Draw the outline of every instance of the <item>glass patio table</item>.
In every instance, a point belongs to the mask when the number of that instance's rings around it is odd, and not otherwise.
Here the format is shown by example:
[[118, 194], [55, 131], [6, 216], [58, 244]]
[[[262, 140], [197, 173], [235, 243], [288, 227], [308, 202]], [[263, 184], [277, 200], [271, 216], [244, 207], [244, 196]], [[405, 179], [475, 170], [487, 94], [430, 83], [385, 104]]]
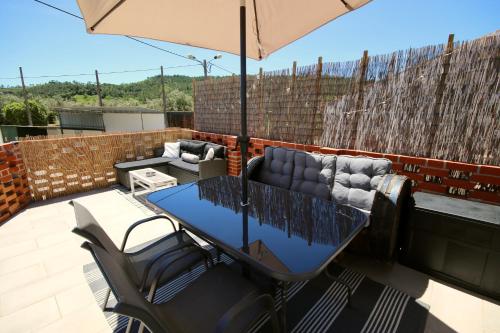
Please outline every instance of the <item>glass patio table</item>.
[[291, 191], [257, 182], [249, 181], [248, 188], [249, 205], [241, 206], [241, 185], [239, 177], [227, 176], [220, 176], [153, 192], [147, 195], [147, 201], [177, 220], [184, 227], [241, 262], [282, 283], [283, 312], [285, 314], [287, 282], [309, 280], [320, 274], [327, 266], [367, 224], [368, 216], [362, 211], [352, 207], [338, 204], [298, 192]]

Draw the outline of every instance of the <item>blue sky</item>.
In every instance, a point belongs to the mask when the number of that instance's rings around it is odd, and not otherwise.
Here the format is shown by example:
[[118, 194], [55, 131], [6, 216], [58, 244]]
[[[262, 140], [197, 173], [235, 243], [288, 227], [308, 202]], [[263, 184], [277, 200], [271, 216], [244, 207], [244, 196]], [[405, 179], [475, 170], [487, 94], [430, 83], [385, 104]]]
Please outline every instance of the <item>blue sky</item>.
[[[366, 48], [373, 55], [409, 48], [445, 42], [449, 33], [455, 33], [455, 40], [472, 39], [500, 29], [500, 0], [412, 0], [375, 0], [359, 10], [344, 16], [334, 21], [275, 53], [262, 62], [248, 60], [248, 73], [257, 73], [260, 66], [267, 70], [287, 68], [296, 60], [299, 66], [315, 63], [319, 55], [326, 61], [340, 61], [358, 59]], [[118, 36], [87, 35], [82, 21], [29, 0], [0, 0], [0, 78], [18, 77], [18, 67], [22, 65], [25, 76], [55, 75], [62, 74], [91, 73], [96, 69], [103, 72], [174, 66], [192, 64], [188, 60], [176, 57]], [[192, 54], [201, 59], [213, 57], [216, 53], [212, 51], [166, 43], [151, 41], [151, 43], [184, 55]], [[151, 71], [124, 74], [102, 75], [100, 79], [104, 82], [115, 83], [136, 81], [157, 74]], [[224, 53], [222, 58], [216, 62], [234, 72], [239, 73], [239, 57]], [[75, 0], [43, 0], [60, 8], [79, 14]], [[202, 75], [202, 66], [167, 69], [166, 74]], [[65, 80], [92, 81], [91, 76], [61, 78]], [[0, 80], [2, 85], [16, 85], [20, 80]], [[51, 79], [27, 79], [27, 85], [43, 82]], [[213, 68], [212, 75], [226, 75], [223, 71]]]

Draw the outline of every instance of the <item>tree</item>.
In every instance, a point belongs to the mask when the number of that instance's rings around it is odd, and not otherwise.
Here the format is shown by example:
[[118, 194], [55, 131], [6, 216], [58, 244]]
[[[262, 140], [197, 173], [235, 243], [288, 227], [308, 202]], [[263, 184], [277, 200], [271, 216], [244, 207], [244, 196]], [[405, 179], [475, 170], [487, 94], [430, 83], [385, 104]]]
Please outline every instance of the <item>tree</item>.
[[[3, 106], [2, 113], [5, 118], [5, 124], [14, 125], [28, 125], [28, 119], [25, 104], [20, 102], [12, 102]], [[31, 112], [32, 119], [33, 125], [37, 125], [42, 126], [47, 125], [47, 114], [48, 112], [45, 106], [34, 100], [28, 100], [27, 106]]]

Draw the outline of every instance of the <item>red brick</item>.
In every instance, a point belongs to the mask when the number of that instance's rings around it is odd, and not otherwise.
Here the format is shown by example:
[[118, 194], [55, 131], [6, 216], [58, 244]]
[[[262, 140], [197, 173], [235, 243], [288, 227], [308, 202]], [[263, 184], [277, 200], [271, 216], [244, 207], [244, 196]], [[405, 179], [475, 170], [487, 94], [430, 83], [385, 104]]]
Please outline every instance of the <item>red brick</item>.
[[305, 151], [310, 152], [320, 152], [320, 147], [315, 145], [305, 145]]
[[484, 165], [480, 165], [479, 168], [479, 173], [484, 174], [486, 174], [500, 177], [500, 167], [496, 166]]
[[394, 171], [398, 171], [398, 172], [403, 170], [403, 163], [392, 163], [392, 168]]
[[471, 176], [471, 180], [485, 184], [489, 184], [500, 185], [500, 177], [498, 177], [487, 175], [474, 174]]
[[297, 144], [296, 147], [297, 150], [305, 151], [305, 145], [303, 144]]
[[413, 180], [419, 181], [423, 181], [424, 179], [424, 175], [419, 173], [415, 173], [404, 171], [398, 171], [397, 174], [399, 175], [403, 175], [408, 177], [409, 178]]
[[331, 154], [338, 155], [340, 150], [338, 149], [325, 147], [321, 147], [320, 150], [321, 154]]
[[424, 158], [407, 156], [401, 155], [399, 159], [399, 160], [401, 163], [417, 165], [424, 166], [426, 162], [426, 159]]
[[400, 155], [390, 154], [383, 154], [383, 157], [392, 161], [393, 162], [399, 162], [399, 159]]
[[500, 193], [489, 192], [481, 191], [471, 191], [468, 196], [471, 198], [494, 203], [498, 205], [499, 203], [500, 205]]
[[446, 163], [446, 167], [449, 169], [453, 170], [466, 171], [473, 172], [477, 172], [478, 168], [478, 166], [476, 165], [465, 163], [448, 161]]
[[429, 167], [436, 168], [445, 168], [445, 163], [447, 163], [443, 160], [435, 159], [427, 159], [427, 164], [425, 164]]
[[436, 176], [443, 177], [448, 177], [449, 175], [449, 170], [447, 169], [441, 169], [426, 167], [421, 167], [419, 173], [426, 175]]
[[446, 193], [446, 186], [445, 186], [438, 184], [427, 182], [422, 182], [418, 184], [417, 189], [420, 190], [425, 190], [440, 193]]
[[448, 178], [444, 178], [443, 180], [443, 184], [454, 187], [462, 188], [466, 189], [470, 189], [474, 188], [475, 184], [467, 180], [456, 179]]

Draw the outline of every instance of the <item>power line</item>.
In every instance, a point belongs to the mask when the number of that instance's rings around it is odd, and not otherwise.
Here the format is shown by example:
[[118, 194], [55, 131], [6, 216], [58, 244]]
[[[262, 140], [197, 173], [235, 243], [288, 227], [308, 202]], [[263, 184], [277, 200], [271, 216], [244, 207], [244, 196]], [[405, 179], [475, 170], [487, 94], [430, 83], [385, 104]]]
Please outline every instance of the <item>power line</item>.
[[[125, 35], [123, 36], [127, 38], [142, 44], [152, 47], [156, 49], [170, 54], [176, 56], [192, 61], [194, 60], [191, 58], [163, 48], [149, 43], [141, 40], [131, 36]], [[61, 12], [79, 19], [83, 20], [83, 17], [57, 7], [40, 0], [33, 0], [36, 2]], [[215, 64], [216, 67], [225, 71], [232, 74], [236, 74], [231, 71], [220, 66], [216, 65]]]
[[[51, 75], [29, 76], [24, 76], [25, 79], [52, 78], [67, 77], [90, 76], [94, 76], [96, 73], [79, 73], [77, 74], [65, 74]], [[99, 75], [103, 75], [120, 74], [124, 73], [145, 72], [158, 71], [159, 67], [157, 68], [141, 69], [127, 70], [117, 71], [103, 72], [99, 72]], [[165, 65], [164, 69], [168, 69], [181, 68], [199, 66], [196, 64], [188, 64], [190, 65], [166, 66]], [[8, 77], [0, 78], [0, 80], [9, 80], [20, 79], [20, 75], [16, 77]]]

